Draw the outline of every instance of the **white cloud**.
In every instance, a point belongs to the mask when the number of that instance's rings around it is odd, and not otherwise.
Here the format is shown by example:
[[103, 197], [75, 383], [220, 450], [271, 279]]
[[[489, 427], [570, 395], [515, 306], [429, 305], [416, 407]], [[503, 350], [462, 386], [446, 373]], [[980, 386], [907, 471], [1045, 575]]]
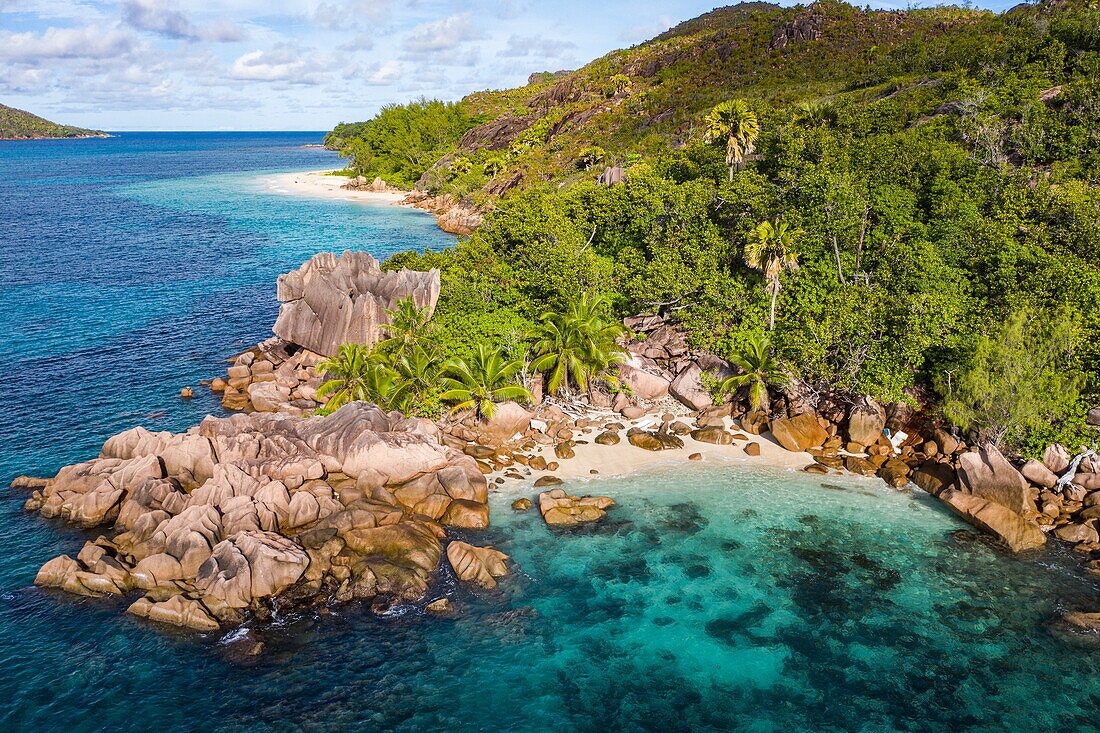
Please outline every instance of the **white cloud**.
[[337, 30], [361, 27], [364, 21], [369, 23], [376, 24], [387, 18], [390, 12], [390, 0], [338, 0], [334, 2], [321, 2], [313, 12], [313, 20], [317, 25], [332, 30]]
[[406, 38], [403, 44], [404, 49], [411, 54], [431, 54], [454, 49], [467, 42], [481, 39], [485, 36], [469, 22], [469, 14], [453, 15], [437, 21], [422, 24], [414, 28]]
[[127, 33], [118, 29], [107, 29], [97, 26], [86, 26], [81, 28], [64, 28], [50, 27], [40, 33], [28, 32], [20, 33], [0, 32], [0, 57], [27, 63], [50, 59], [78, 59], [85, 58], [96, 59], [115, 58], [129, 52], [135, 45], [132, 37]]
[[576, 48], [576, 44], [569, 41], [532, 36], [511, 35], [508, 40], [507, 46], [497, 53], [497, 57], [511, 58], [532, 57], [548, 59], [555, 59], [563, 57], [570, 51]]
[[296, 45], [282, 42], [265, 51], [257, 50], [241, 55], [232, 65], [230, 74], [234, 79], [256, 81], [283, 81], [294, 84], [314, 84], [323, 81], [324, 77], [320, 64], [307, 58]]
[[368, 73], [366, 80], [368, 84], [377, 85], [387, 85], [399, 81], [402, 77], [405, 70], [399, 61], [391, 60], [378, 65], [372, 72]]
[[167, 0], [126, 0], [122, 7], [122, 17], [125, 23], [137, 29], [155, 33], [172, 39], [201, 40], [219, 42], [230, 42], [243, 40], [244, 34], [240, 27], [226, 21], [220, 21], [204, 27], [196, 26], [186, 15]]

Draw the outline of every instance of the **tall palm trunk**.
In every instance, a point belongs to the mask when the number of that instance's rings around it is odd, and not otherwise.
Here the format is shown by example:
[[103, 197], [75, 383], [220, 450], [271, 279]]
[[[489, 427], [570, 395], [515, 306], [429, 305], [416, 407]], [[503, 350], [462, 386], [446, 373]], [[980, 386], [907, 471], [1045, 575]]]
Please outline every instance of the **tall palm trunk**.
[[770, 306], [769, 325], [769, 331], [774, 331], [776, 302], [778, 293], [778, 288], [774, 288], [772, 291]]

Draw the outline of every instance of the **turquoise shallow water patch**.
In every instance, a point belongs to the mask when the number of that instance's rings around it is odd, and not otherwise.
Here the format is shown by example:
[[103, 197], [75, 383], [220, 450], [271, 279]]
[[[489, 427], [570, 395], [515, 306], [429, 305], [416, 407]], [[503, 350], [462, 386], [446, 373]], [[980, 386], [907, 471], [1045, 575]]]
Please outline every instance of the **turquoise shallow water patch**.
[[[517, 572], [494, 593], [473, 593], [444, 576], [439, 587], [463, 609], [458, 619], [438, 619], [410, 606], [381, 619], [356, 606], [281, 619], [263, 632], [269, 653], [251, 665], [231, 659], [229, 637], [183, 635], [126, 617], [123, 602], [42, 593], [31, 585], [36, 570], [48, 557], [78, 550], [86, 534], [22, 513], [22, 494], [0, 488], [0, 727], [5, 730], [68, 731], [348, 731], [679, 731], [1092, 730], [1098, 709], [1100, 653], [1092, 638], [1057, 635], [1048, 623], [1064, 608], [1097, 608], [1097, 588], [1056, 550], [1023, 560], [1006, 557], [925, 495], [894, 492], [875, 480], [818, 478], [741, 464], [693, 465], [567, 485], [571, 491], [608, 494], [619, 502], [606, 522], [587, 530], [548, 529], [536, 512], [513, 513], [514, 491], [492, 495], [493, 528], [459, 535], [476, 544], [493, 544], [517, 559]], [[227, 355], [266, 336], [275, 315], [274, 278], [319, 250], [358, 246], [381, 256], [407, 247], [442, 247], [452, 241], [425, 215], [399, 208], [271, 195], [256, 178], [268, 170], [315, 169], [338, 163], [332, 154], [297, 146], [317, 140], [317, 134], [159, 134], [29, 147], [0, 142], [0, 351], [7, 369], [0, 425], [0, 481], [93, 457], [105, 438], [134, 424], [179, 431], [220, 408], [203, 389], [188, 403], [177, 398], [179, 387], [220, 374]]]

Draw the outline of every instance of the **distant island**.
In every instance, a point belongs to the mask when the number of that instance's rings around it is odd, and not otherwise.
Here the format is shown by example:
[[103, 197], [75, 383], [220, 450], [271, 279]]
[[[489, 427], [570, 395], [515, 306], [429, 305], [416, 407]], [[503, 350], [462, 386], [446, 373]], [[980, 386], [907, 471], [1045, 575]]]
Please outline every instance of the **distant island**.
[[103, 138], [112, 136], [103, 131], [93, 130], [58, 124], [45, 119], [29, 112], [0, 104], [0, 139], [9, 140], [80, 138]]

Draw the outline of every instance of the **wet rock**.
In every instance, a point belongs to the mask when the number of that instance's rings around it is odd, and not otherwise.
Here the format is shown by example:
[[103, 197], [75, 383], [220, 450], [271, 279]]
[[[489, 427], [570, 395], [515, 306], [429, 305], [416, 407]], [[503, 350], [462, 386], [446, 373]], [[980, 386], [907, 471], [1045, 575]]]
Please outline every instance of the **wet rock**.
[[1076, 612], [1068, 612], [1061, 615], [1061, 620], [1070, 626], [1081, 630], [1093, 632], [1100, 631], [1100, 613]]
[[574, 444], [571, 440], [561, 443], [556, 444], [554, 449], [555, 455], [559, 460], [567, 460], [575, 457]]
[[534, 487], [538, 488], [549, 486], [564, 484], [563, 480], [555, 476], [542, 476], [534, 482]]
[[828, 475], [828, 468], [817, 463], [806, 465], [802, 470], [806, 473], [821, 475]]
[[759, 443], [753, 442], [749, 442], [744, 447], [745, 454], [751, 457], [756, 457], [761, 455], [761, 447]]
[[[262, 615], [273, 597], [285, 596], [297, 603], [370, 600], [382, 607], [423, 597], [442, 557], [443, 524], [479, 528], [488, 526], [487, 484], [474, 459], [442, 444], [435, 426], [354, 402], [327, 416], [300, 418], [281, 413], [254, 413], [207, 419], [193, 431], [176, 436], [133, 429], [106, 442], [100, 459], [65, 468], [38, 493], [37, 509], [78, 523], [115, 521], [117, 535], [88, 544], [75, 559], [64, 555], [43, 565], [38, 584], [84, 595], [119, 594], [136, 587], [148, 592], [148, 603], [138, 603], [133, 612], [170, 622], [207, 626], [192, 600], [223, 623], [238, 623], [246, 612]], [[185, 598], [160, 606], [183, 589]]]
[[506, 554], [489, 547], [478, 547], [456, 540], [448, 544], [446, 553], [448, 560], [459, 579], [488, 589], [497, 587], [497, 579], [506, 576], [508, 572], [506, 561], [511, 560]]
[[1094, 527], [1088, 524], [1064, 524], [1055, 529], [1053, 533], [1058, 539], [1069, 542], [1096, 542], [1100, 541], [1100, 535]]
[[864, 476], [875, 476], [878, 470], [874, 463], [866, 459], [855, 456], [850, 456], [844, 459], [844, 466], [849, 472]]
[[50, 480], [46, 478], [33, 477], [22, 475], [13, 479], [10, 484], [12, 489], [28, 490], [41, 489], [46, 487]]
[[912, 481], [923, 490], [933, 495], [937, 495], [946, 488], [954, 488], [956, 477], [956, 470], [948, 464], [934, 461], [927, 461], [911, 474]]
[[573, 526], [596, 521], [606, 516], [605, 509], [614, 505], [614, 501], [607, 497], [583, 497], [573, 496], [558, 488], [540, 494], [538, 501], [539, 509], [546, 523], [555, 526]]
[[895, 488], [900, 488], [906, 485], [909, 481], [909, 477], [911, 470], [908, 464], [901, 460], [897, 459], [889, 459], [878, 469], [878, 475], [887, 484]]
[[699, 461], [703, 460], [703, 455], [700, 453], [693, 453], [688, 456], [688, 460], [693, 461]]
[[526, 511], [533, 507], [533, 502], [529, 498], [523, 497], [512, 502], [511, 508], [517, 511]]
[[201, 632], [217, 631], [221, 625], [199, 600], [186, 598], [181, 595], [176, 595], [164, 601], [157, 602], [149, 598], [140, 598], [127, 609], [127, 613], [162, 623], [189, 628]]

